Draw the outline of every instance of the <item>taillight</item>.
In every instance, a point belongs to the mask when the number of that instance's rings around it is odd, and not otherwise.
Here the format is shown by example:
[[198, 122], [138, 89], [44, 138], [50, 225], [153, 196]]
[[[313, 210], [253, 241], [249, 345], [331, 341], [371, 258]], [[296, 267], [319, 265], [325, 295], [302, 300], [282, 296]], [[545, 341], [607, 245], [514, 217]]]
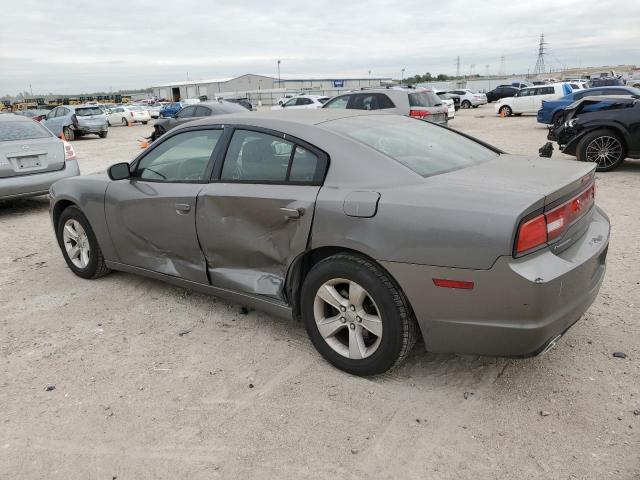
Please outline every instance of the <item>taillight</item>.
[[589, 187], [574, 197], [562, 204], [548, 211], [522, 223], [519, 228], [516, 245], [516, 253], [523, 253], [555, 239], [559, 237], [577, 220], [589, 211], [595, 202], [595, 183], [592, 183]]
[[425, 110], [418, 110], [410, 109], [409, 116], [415, 118], [422, 118], [430, 114], [430, 112]]
[[63, 141], [64, 147], [65, 157], [65, 161], [77, 160], [76, 159], [76, 155], [74, 150], [72, 144], [66, 141]]

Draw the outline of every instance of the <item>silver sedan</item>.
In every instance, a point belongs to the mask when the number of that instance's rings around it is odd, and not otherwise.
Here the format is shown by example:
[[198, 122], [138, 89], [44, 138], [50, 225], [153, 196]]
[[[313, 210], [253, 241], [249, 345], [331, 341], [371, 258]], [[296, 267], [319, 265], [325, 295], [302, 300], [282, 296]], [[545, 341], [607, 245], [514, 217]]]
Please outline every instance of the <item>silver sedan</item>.
[[55, 137], [50, 131], [39, 123], [27, 117], [8, 114], [0, 116], [0, 199], [34, 196], [47, 194], [49, 188], [55, 181], [80, 174], [78, 165], [72, 145]]
[[506, 355], [535, 355], [548, 349], [591, 305], [603, 280], [609, 235], [609, 219], [595, 204], [594, 165], [509, 155], [469, 137], [430, 123], [391, 114], [323, 110], [214, 116], [185, 124], [164, 135], [130, 163], [113, 164], [108, 173], [60, 181], [51, 188], [51, 217], [64, 258], [74, 273], [88, 279], [103, 276], [113, 269], [144, 275], [303, 321], [315, 347], [331, 364], [356, 375], [383, 373], [403, 360], [421, 335], [427, 351]]

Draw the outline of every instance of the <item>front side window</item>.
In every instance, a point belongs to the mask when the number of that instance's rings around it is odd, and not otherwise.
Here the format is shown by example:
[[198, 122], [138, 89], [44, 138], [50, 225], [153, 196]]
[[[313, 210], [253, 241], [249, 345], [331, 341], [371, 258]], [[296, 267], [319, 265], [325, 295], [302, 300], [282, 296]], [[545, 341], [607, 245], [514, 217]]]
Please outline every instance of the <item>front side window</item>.
[[196, 106], [195, 116], [197, 117], [210, 116], [212, 112], [209, 108], [202, 106], [198, 106], [197, 108]]
[[308, 98], [298, 98], [297, 101], [296, 105], [301, 106], [305, 105], [309, 105], [313, 103], [313, 100], [312, 100]]
[[267, 182], [286, 182], [293, 144], [275, 136], [259, 132], [244, 130], [235, 130], [226, 154], [220, 179], [224, 181]]
[[348, 95], [344, 95], [344, 96], [337, 97], [328, 101], [324, 106], [323, 108], [331, 109], [335, 108], [336, 109], [346, 109], [349, 101], [349, 97]]
[[153, 149], [138, 163], [134, 177], [141, 179], [165, 182], [197, 182], [205, 180], [205, 174], [211, 156], [222, 134], [222, 130], [196, 130], [182, 133], [172, 136]]
[[499, 154], [481, 144], [457, 133], [423, 121], [401, 116], [375, 116], [371, 115], [345, 118], [324, 123], [323, 126], [336, 131], [373, 148], [404, 165], [419, 175], [426, 177], [476, 165], [497, 158]]
[[298, 99], [296, 98], [292, 98], [294, 99], [291, 99], [284, 104], [283, 107], [288, 107], [295, 106]]

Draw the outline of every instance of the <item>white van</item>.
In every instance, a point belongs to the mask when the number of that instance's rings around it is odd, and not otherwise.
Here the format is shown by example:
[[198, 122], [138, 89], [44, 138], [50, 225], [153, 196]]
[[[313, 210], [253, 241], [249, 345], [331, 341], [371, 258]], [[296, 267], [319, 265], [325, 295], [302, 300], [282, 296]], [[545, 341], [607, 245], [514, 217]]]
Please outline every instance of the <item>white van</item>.
[[537, 111], [541, 108], [543, 100], [557, 99], [565, 96], [569, 94], [574, 90], [567, 82], [562, 83], [558, 83], [546, 85], [541, 85], [525, 88], [517, 92], [515, 96], [501, 99], [495, 104], [495, 113], [505, 116], [520, 115], [524, 113], [537, 114]]

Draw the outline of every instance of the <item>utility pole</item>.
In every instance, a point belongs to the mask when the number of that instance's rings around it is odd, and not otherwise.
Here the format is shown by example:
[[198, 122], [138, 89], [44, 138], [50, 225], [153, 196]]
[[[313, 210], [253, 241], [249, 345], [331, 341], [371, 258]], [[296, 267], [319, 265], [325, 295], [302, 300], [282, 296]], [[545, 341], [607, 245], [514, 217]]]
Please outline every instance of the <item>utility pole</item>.
[[500, 59], [500, 63], [499, 76], [506, 76], [506, 72], [505, 55], [503, 54]]
[[460, 76], [460, 56], [457, 56], [456, 63], [456, 78], [459, 78]]
[[32, 84], [29, 84], [31, 97], [33, 98], [33, 93]]
[[371, 87], [371, 70], [368, 70], [368, 74], [369, 78], [368, 82], [368, 86]]
[[278, 88], [281, 88], [280, 68], [280, 66], [281, 61], [279, 58], [277, 61], [278, 79]]
[[401, 71], [401, 84], [405, 83], [404, 82], [404, 76], [405, 68], [402, 68]]
[[540, 36], [538, 56], [536, 64], [534, 70], [534, 75], [544, 73], [546, 69], [544, 56], [545, 54], [545, 46], [548, 44], [544, 40], [544, 32]]

